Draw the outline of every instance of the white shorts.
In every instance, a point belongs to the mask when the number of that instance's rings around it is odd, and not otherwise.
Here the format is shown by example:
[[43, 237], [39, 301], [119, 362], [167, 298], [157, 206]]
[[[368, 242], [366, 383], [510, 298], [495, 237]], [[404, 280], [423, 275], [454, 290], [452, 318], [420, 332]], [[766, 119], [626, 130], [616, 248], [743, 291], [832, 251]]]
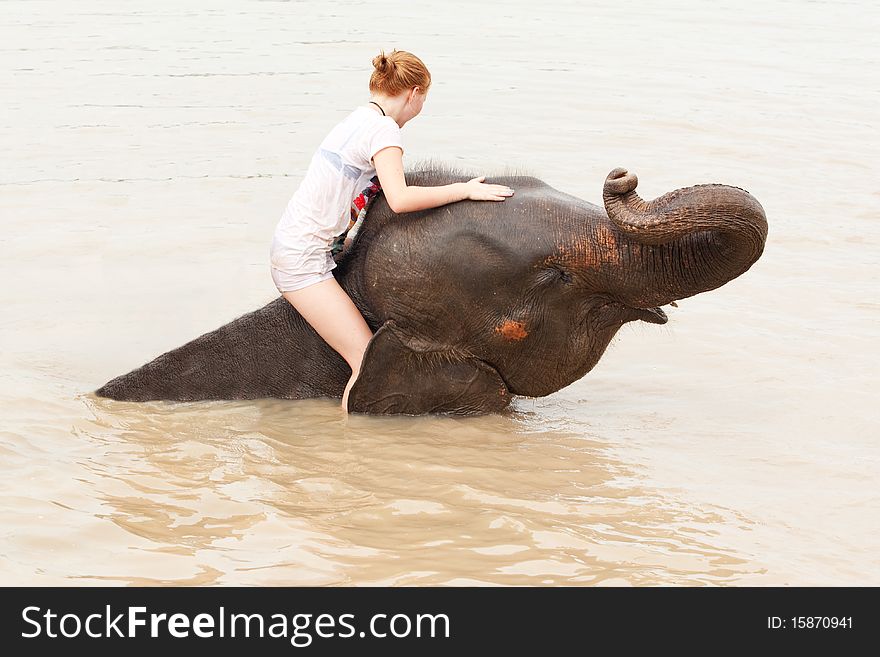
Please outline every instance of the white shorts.
[[283, 293], [302, 289], [333, 277], [333, 268], [337, 266], [328, 250], [326, 261], [322, 267], [317, 265], [313, 262], [309, 264], [280, 260], [276, 260], [270, 264], [273, 280], [279, 292]]

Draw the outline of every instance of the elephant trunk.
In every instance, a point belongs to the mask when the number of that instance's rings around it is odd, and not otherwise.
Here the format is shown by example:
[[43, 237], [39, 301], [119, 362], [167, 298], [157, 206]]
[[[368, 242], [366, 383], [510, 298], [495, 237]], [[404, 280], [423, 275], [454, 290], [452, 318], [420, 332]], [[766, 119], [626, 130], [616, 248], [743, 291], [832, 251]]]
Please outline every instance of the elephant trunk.
[[620, 281], [621, 294], [629, 305], [642, 308], [658, 306], [716, 288], [745, 272], [762, 254], [767, 234], [766, 216], [760, 203], [744, 189], [723, 185], [700, 185], [673, 191], [646, 203], [636, 192], [637, 176], [617, 167], [606, 178], [603, 195], [606, 211], [613, 225], [627, 238], [622, 240], [621, 248], [629, 251], [620, 255], [633, 266], [626, 269], [626, 280]]

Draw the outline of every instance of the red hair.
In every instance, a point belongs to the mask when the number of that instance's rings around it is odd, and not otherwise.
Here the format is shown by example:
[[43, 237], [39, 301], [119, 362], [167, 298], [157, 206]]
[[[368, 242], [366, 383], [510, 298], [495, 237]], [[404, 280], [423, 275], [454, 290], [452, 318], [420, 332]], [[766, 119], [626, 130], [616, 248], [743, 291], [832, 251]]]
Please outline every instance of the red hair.
[[424, 63], [416, 56], [409, 52], [394, 49], [391, 54], [387, 55], [382, 50], [372, 61], [374, 70], [370, 77], [369, 88], [372, 93], [379, 93], [390, 96], [394, 96], [415, 86], [419, 86], [423, 94], [427, 92], [431, 83], [431, 75]]

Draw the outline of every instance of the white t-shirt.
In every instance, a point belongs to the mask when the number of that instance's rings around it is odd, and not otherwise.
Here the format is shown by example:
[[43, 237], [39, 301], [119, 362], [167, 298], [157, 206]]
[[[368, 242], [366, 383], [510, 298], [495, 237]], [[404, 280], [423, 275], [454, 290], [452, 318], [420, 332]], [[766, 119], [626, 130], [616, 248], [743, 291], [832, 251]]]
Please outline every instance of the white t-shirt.
[[272, 265], [280, 269], [290, 271], [324, 271], [327, 267], [328, 255], [333, 239], [349, 227], [351, 203], [376, 174], [371, 158], [380, 150], [389, 146], [403, 147], [400, 128], [394, 119], [366, 106], [359, 106], [329, 132], [313, 155], [305, 177], [293, 195], [277, 225], [270, 250]]

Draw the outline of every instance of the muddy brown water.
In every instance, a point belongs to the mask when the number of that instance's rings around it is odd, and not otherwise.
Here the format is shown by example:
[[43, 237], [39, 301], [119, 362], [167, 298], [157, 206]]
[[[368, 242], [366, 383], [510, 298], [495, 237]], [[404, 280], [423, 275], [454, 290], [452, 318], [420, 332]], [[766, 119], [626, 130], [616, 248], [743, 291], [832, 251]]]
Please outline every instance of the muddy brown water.
[[[2, 316], [0, 320], [0, 582], [7, 584], [567, 584], [581, 585], [880, 584], [880, 496], [878, 492], [878, 314], [877, 9], [874, 3], [803, 2], [743, 3], [543, 3], [538, 14], [524, 2], [472, 3], [440, 13], [413, 5], [372, 3], [367, 21], [362, 3], [215, 3], [0, 2], [0, 138], [6, 155], [0, 165]], [[434, 82], [422, 114], [403, 128], [408, 164], [431, 157], [489, 175], [512, 166], [598, 204], [604, 176], [617, 165], [637, 172], [645, 199], [696, 183], [721, 182], [746, 188], [762, 202], [771, 231], [764, 256], [747, 274], [717, 291], [683, 300], [664, 327], [634, 323], [623, 328], [593, 373], [546, 399], [517, 399], [509, 414], [476, 418], [345, 418], [329, 400], [135, 404], [98, 399], [90, 393], [102, 383], [276, 298], [268, 267], [268, 245], [276, 222], [326, 130], [364, 100], [371, 58], [381, 47], [413, 50], [430, 66]]]

